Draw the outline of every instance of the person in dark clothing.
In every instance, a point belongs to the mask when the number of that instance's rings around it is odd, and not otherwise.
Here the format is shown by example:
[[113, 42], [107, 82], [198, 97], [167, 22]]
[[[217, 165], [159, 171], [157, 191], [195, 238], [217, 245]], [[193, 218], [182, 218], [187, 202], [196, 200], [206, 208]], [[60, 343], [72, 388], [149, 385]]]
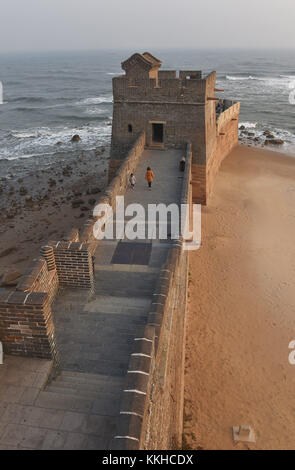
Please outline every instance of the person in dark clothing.
[[182, 172], [186, 171], [185, 170], [185, 161], [186, 163], [185, 157], [182, 157], [182, 158], [179, 164], [179, 170]]
[[94, 279], [95, 277], [95, 257], [93, 254], [92, 258], [92, 262], [93, 274]]

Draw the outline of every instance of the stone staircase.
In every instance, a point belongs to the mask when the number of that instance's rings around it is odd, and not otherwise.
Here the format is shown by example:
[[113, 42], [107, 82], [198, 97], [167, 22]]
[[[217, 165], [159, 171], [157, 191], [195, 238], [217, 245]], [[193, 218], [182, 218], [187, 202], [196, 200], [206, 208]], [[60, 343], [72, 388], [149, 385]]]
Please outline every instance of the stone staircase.
[[110, 271], [100, 270], [96, 272], [95, 293], [96, 295], [107, 296], [137, 298], [137, 297], [150, 298], [154, 290], [158, 273], [123, 271]]
[[128, 272], [118, 269], [96, 269], [94, 294], [86, 297], [85, 291], [66, 290], [60, 294], [54, 305], [54, 319], [60, 359], [61, 372], [40, 392], [34, 404], [39, 409], [63, 414], [63, 424], [61, 429], [55, 430], [51, 440], [48, 436], [41, 446], [45, 449], [62, 449], [66, 448], [93, 449], [107, 449], [112, 438], [115, 434], [120, 408], [121, 397], [136, 330], [139, 325], [145, 324], [157, 275], [155, 270], [139, 272]]
[[121, 391], [123, 386], [123, 377], [114, 377], [95, 374], [71, 372], [72, 371], [62, 371], [60, 375], [53, 380], [39, 395], [36, 402], [37, 406], [73, 411], [81, 413], [94, 414], [105, 416], [115, 416], [118, 414]]

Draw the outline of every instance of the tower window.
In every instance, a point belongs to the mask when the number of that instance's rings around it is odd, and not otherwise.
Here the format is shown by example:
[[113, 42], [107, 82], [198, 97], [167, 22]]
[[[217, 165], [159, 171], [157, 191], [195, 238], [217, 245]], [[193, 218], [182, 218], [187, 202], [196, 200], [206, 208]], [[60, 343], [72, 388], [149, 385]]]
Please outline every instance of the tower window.
[[131, 133], [132, 133], [133, 129], [132, 125], [130, 124], [128, 124], [128, 132]]

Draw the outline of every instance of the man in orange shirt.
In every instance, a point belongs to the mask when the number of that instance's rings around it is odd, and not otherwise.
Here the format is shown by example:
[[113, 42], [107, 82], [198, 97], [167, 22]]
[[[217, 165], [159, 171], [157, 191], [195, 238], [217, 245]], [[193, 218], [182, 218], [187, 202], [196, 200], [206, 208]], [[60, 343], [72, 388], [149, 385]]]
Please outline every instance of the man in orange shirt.
[[148, 183], [148, 186], [151, 191], [151, 187], [154, 176], [154, 174], [150, 167], [147, 167], [146, 175], [145, 177]]

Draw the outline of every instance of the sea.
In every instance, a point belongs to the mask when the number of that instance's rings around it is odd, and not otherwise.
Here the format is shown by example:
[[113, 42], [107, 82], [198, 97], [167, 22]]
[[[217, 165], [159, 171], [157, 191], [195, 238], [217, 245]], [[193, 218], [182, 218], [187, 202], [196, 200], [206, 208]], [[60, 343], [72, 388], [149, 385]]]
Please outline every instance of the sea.
[[[0, 79], [3, 89], [3, 97], [0, 89], [0, 174], [5, 174], [6, 169], [12, 166], [20, 171], [37, 166], [41, 168], [53, 164], [58, 155], [93, 149], [100, 145], [109, 145], [111, 137], [112, 103], [112, 78], [122, 73], [120, 63], [135, 51], [118, 49], [105, 51], [73, 52], [20, 53], [0, 54]], [[240, 125], [262, 138], [264, 130], [271, 131], [276, 138], [283, 139], [285, 143], [278, 150], [295, 155], [295, 51], [281, 50], [171, 50], [152, 49], [151, 52], [163, 61], [162, 69], [173, 69], [202, 70], [205, 75], [213, 70], [217, 71], [217, 87], [225, 90], [217, 96], [241, 101]], [[79, 134], [82, 140], [72, 148], [71, 137], [75, 134]]]

